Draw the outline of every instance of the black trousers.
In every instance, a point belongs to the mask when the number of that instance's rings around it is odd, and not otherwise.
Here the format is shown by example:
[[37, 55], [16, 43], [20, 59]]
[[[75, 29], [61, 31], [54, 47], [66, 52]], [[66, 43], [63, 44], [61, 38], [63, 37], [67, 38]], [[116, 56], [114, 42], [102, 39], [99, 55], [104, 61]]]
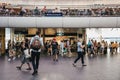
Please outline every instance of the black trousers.
[[39, 66], [40, 53], [41, 52], [36, 52], [32, 51], [31, 54], [31, 60], [34, 72], [35, 71], [37, 71]]
[[81, 57], [81, 61], [83, 65], [84, 63], [84, 56], [83, 52], [78, 52], [78, 56], [75, 60], [74, 63], [76, 63]]

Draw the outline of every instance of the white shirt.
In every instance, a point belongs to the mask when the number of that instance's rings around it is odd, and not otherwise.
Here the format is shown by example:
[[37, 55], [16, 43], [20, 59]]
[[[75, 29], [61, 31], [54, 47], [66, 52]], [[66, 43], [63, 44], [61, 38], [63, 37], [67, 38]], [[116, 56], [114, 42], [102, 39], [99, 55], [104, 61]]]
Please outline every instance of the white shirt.
[[67, 44], [67, 46], [70, 46], [70, 43], [68, 39]]
[[61, 42], [60, 45], [61, 48], [64, 48], [64, 42]]
[[77, 50], [78, 52], [82, 52], [84, 50], [81, 48], [82, 44], [81, 42], [77, 42]]

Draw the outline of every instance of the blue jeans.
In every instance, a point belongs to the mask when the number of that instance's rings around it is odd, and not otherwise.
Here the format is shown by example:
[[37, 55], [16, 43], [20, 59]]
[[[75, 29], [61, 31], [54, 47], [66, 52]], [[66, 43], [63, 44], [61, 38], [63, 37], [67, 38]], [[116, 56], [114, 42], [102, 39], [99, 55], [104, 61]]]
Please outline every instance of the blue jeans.
[[84, 63], [84, 56], [83, 52], [78, 52], [78, 56], [75, 60], [74, 63], [76, 63], [81, 57], [81, 61], [83, 65]]

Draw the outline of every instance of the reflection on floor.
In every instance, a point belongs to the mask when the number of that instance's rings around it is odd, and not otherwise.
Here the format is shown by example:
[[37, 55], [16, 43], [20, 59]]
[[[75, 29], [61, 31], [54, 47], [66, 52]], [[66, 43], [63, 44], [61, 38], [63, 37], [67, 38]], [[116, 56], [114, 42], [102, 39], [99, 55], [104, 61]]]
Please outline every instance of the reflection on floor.
[[17, 60], [10, 62], [8, 62], [6, 58], [0, 57], [0, 80], [120, 80], [120, 54], [115, 54], [113, 55], [102, 55], [91, 57], [85, 57], [85, 61], [87, 65], [86, 67], [83, 67], [82, 68], [80, 60], [77, 64], [77, 67], [73, 67], [72, 64], [75, 58], [76, 57], [70, 58], [63, 58], [61, 57], [57, 63], [54, 63], [50, 57], [41, 57], [40, 61], [39, 72], [37, 76], [32, 76], [32, 71], [26, 71], [26, 63], [23, 67], [21, 71], [17, 70], [16, 67], [16, 66], [20, 64], [20, 62], [21, 61]]

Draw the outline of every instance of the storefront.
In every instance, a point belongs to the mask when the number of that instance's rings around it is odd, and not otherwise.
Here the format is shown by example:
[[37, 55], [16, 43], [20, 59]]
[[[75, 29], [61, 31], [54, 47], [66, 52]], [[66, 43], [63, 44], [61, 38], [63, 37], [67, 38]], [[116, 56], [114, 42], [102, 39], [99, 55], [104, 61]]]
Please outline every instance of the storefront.
[[24, 40], [26, 38], [28, 38], [30, 41], [31, 37], [33, 37], [36, 33], [36, 31], [41, 31], [41, 36], [43, 39], [44, 45], [47, 41], [51, 41], [53, 38], [57, 38], [56, 39], [59, 45], [61, 41], [65, 41], [65, 43], [68, 39], [70, 42], [71, 48], [73, 47], [74, 49], [75, 44], [77, 40], [77, 39], [82, 38], [84, 40], [86, 40], [86, 35], [85, 37], [86, 33], [86, 30], [83, 28], [9, 28], [7, 29], [6, 30], [6, 36], [5, 40], [6, 48], [7, 50], [7, 46], [8, 40], [9, 40], [13, 41], [18, 44]]
[[43, 37], [43, 41], [46, 42], [48, 40], [52, 40], [50, 39], [57, 38], [55, 39], [59, 42], [58, 43], [62, 40], [65, 40], [70, 39], [72, 43], [74, 39], [75, 41], [77, 38], [81, 38], [85, 39], [85, 29], [73, 28], [14, 28], [14, 41], [16, 42], [20, 42], [26, 38], [31, 39], [31, 37], [35, 35], [36, 31], [39, 31], [37, 30], [41, 31], [41, 36]]

